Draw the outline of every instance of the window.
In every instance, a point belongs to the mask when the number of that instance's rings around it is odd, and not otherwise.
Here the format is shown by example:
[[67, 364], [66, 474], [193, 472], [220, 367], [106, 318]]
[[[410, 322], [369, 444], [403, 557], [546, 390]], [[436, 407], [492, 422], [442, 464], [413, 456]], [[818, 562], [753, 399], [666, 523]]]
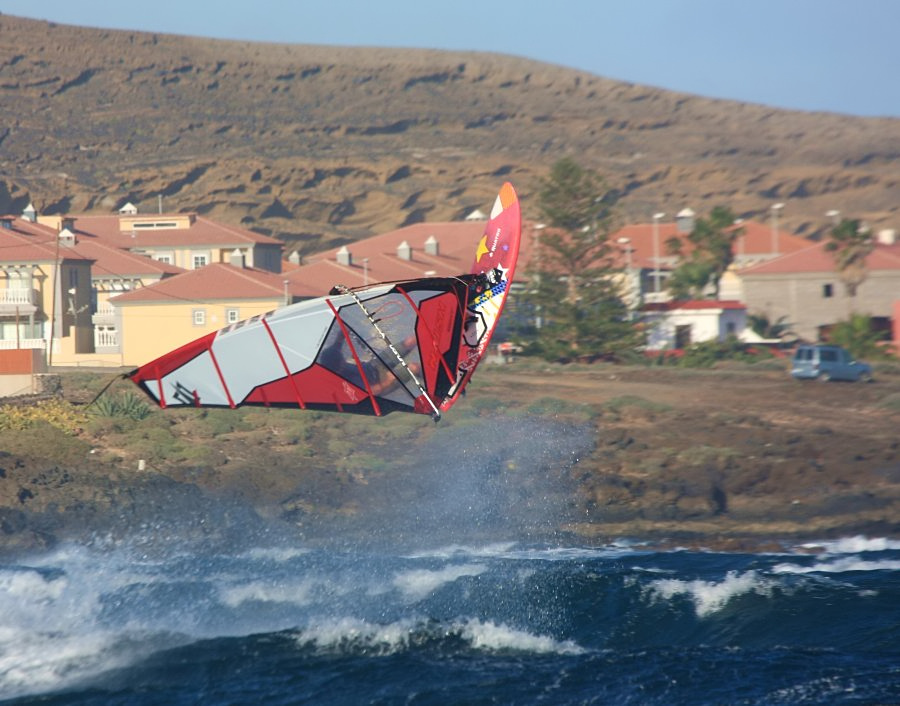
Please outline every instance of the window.
[[193, 326], [206, 326], [206, 313], [205, 309], [193, 309], [192, 312]]
[[162, 252], [154, 255], [154, 259], [161, 263], [168, 264], [174, 264], [174, 257], [173, 253], [169, 252]]
[[209, 263], [209, 253], [194, 253], [192, 256], [192, 268], [195, 269], [205, 266]]
[[237, 308], [226, 308], [225, 315], [226, 323], [231, 324], [236, 323], [240, 320], [239, 309]]
[[830, 284], [824, 284], [822, 293], [824, 298], [831, 298], [833, 295], [833, 285], [829, 283]]

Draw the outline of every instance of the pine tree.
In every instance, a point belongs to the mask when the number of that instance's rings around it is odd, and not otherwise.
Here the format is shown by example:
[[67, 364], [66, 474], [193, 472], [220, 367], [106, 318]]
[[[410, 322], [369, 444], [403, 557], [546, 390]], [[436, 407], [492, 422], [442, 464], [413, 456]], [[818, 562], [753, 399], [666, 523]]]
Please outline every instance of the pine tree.
[[609, 233], [617, 196], [594, 171], [584, 169], [572, 159], [564, 158], [554, 164], [548, 177], [541, 181], [536, 204], [547, 229], [540, 232], [530, 279], [530, 291], [526, 300], [535, 324], [522, 338], [527, 350], [548, 359], [564, 362], [616, 356], [637, 345], [638, 336], [616, 282], [610, 256]]

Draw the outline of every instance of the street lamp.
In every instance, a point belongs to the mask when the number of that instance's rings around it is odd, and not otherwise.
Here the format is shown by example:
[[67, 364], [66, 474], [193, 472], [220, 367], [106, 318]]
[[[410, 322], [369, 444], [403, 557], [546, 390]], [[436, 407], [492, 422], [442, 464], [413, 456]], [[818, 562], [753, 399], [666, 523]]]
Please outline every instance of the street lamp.
[[771, 206], [772, 218], [772, 246], [773, 254], [777, 257], [779, 250], [778, 218], [778, 213], [784, 208], [785, 204], [783, 203], [776, 203]]
[[660, 259], [659, 246], [659, 221], [666, 215], [663, 211], [653, 214], [653, 241], [654, 263], [654, 293], [657, 299], [660, 292], [660, 276], [659, 263]]
[[[533, 225], [534, 237], [534, 252], [532, 257], [536, 288], [540, 290], [541, 281], [540, 244], [540, 236], [542, 231], [546, 228], [546, 224], [542, 223], [537, 223]], [[535, 329], [540, 330], [542, 326], [542, 317], [540, 299], [538, 294], [538, 302], [536, 306], [535, 319]]]
[[626, 276], [628, 307], [632, 310], [634, 303], [634, 292], [632, 268], [632, 255], [631, 240], [625, 236], [618, 238], [617, 242], [622, 245], [626, 256]]

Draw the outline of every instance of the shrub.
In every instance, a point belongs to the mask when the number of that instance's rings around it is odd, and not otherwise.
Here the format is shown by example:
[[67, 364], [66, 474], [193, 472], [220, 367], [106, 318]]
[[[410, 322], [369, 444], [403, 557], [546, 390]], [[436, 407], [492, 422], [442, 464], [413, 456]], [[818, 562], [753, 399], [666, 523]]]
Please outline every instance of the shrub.
[[129, 391], [117, 397], [103, 396], [94, 401], [90, 407], [93, 414], [103, 417], [122, 417], [138, 421], [147, 417], [150, 413], [150, 407], [136, 394]]
[[88, 419], [86, 413], [81, 409], [62, 399], [54, 398], [30, 404], [4, 405], [0, 408], [0, 430], [22, 430], [41, 422], [46, 423], [70, 435], [75, 435], [83, 428]]

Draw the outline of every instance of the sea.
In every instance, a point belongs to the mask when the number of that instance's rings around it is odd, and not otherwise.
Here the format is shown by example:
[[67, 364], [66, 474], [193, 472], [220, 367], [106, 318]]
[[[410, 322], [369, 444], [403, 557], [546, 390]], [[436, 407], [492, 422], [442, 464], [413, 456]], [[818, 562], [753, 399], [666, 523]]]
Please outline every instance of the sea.
[[900, 541], [860, 536], [785, 545], [775, 552], [740, 553], [653, 547], [633, 540], [588, 547], [572, 542], [493, 541], [398, 548], [366, 542], [257, 541], [229, 546], [170, 540], [163, 547], [139, 535], [65, 544], [0, 565], [0, 703], [11, 704], [147, 705], [152, 704], [666, 704], [900, 704]]

